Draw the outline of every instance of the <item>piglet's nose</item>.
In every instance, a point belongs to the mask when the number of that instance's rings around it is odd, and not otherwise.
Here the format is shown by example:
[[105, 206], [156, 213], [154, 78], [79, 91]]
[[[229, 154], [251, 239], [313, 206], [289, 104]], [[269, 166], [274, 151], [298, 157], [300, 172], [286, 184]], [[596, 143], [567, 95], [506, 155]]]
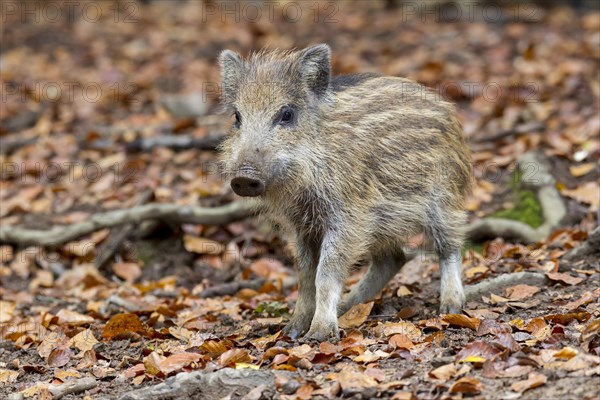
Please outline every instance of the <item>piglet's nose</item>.
[[231, 187], [235, 193], [241, 196], [246, 196], [253, 197], [258, 196], [264, 193], [265, 189], [264, 182], [258, 179], [247, 177], [237, 177], [231, 180]]

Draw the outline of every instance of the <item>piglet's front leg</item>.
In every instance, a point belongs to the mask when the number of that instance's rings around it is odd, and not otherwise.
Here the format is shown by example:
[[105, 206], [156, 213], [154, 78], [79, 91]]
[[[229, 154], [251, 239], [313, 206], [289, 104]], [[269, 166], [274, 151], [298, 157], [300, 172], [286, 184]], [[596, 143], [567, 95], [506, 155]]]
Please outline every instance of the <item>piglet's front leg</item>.
[[343, 290], [345, 280], [350, 268], [358, 258], [356, 256], [358, 247], [335, 232], [326, 234], [322, 244], [315, 282], [316, 286], [316, 307], [310, 329], [304, 337], [305, 340], [315, 340], [320, 342], [339, 339], [339, 333], [337, 319], [337, 312]]

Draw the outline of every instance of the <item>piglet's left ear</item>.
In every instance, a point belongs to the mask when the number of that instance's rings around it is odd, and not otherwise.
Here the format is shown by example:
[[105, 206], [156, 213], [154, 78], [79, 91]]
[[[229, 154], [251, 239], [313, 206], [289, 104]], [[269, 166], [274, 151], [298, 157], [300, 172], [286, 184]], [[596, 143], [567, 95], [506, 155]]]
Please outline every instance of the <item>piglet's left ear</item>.
[[330, 60], [331, 48], [326, 44], [319, 44], [300, 51], [298, 55], [298, 70], [308, 88], [315, 94], [317, 98], [322, 99], [327, 93], [329, 89], [331, 70]]

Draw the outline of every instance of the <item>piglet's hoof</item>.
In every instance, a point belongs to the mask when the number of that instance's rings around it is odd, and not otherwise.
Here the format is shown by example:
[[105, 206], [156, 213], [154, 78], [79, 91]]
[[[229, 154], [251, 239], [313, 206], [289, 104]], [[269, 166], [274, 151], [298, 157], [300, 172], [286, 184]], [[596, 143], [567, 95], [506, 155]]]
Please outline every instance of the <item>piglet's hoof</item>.
[[284, 328], [282, 333], [287, 336], [293, 340], [296, 340], [301, 337], [304, 333], [308, 331], [310, 326], [312, 316], [309, 316], [293, 315], [291, 319], [288, 323]]
[[338, 328], [337, 323], [313, 323], [310, 329], [307, 333], [302, 339], [302, 342], [306, 343], [309, 342], [327, 342], [325, 341], [335, 342], [339, 341], [339, 332]]

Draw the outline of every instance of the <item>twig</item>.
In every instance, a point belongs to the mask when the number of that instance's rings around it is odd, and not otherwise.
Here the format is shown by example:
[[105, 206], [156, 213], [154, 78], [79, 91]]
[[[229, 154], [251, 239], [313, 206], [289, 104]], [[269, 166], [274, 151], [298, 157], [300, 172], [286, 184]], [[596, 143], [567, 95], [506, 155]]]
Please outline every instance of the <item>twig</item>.
[[522, 222], [499, 218], [487, 218], [471, 223], [466, 230], [466, 235], [468, 239], [475, 241], [485, 238], [496, 237], [512, 238], [527, 243], [533, 243], [545, 239], [553, 229], [557, 227], [566, 214], [566, 209], [560, 194], [555, 186], [555, 180], [545, 162], [540, 155], [534, 152], [528, 152], [519, 161], [518, 166], [526, 180], [523, 185], [529, 187], [536, 192], [537, 199], [542, 209], [544, 223], [536, 229]]
[[229, 295], [233, 295], [242, 289], [248, 289], [257, 290], [264, 285], [266, 279], [262, 278], [252, 279], [254, 280], [244, 281], [239, 281], [231, 282], [213, 286], [206, 289], [200, 292], [198, 296], [201, 298], [217, 297]]
[[0, 227], [0, 243], [11, 243], [29, 245], [49, 246], [63, 244], [77, 238], [104, 228], [108, 228], [128, 223], [138, 223], [145, 220], [158, 219], [181, 223], [212, 225], [224, 225], [250, 216], [253, 212], [253, 202], [240, 201], [217, 207], [186, 206], [174, 204], [159, 204], [153, 203], [126, 209], [116, 210], [92, 215], [88, 220], [67, 226], [56, 226], [48, 230], [40, 230], [26, 229], [8, 225]]
[[[131, 223], [112, 229], [108, 241], [101, 246], [97, 251], [97, 256], [95, 264], [98, 269], [101, 269], [119, 250], [136, 227], [136, 224]], [[136, 206], [143, 205], [152, 199], [153, 191], [148, 189], [142, 193], [139, 200], [136, 202]]]
[[166, 147], [175, 150], [182, 150], [192, 148], [202, 150], [215, 150], [225, 137], [223, 136], [219, 136], [217, 137], [211, 136], [204, 138], [198, 138], [187, 135], [159, 135], [157, 136], [137, 139], [127, 145], [125, 149], [129, 152], [147, 152], [157, 147]]
[[53, 400], [59, 399], [66, 395], [78, 393], [91, 389], [97, 386], [98, 384], [97, 380], [93, 378], [89, 377], [66, 382], [60, 385], [56, 386], [50, 386], [49, 389], [50, 392], [53, 396]]

